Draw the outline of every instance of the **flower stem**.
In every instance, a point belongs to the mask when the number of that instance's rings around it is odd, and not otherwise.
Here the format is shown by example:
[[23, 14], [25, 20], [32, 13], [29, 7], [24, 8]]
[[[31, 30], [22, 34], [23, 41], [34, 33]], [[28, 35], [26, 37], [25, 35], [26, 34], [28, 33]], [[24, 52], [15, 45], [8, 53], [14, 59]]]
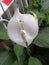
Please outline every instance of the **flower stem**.
[[2, 8], [3, 12], [4, 12], [3, 6], [2, 5], [0, 1], [0, 4]]
[[6, 16], [8, 15], [6, 14], [2, 5], [0, 1], [0, 4], [2, 8], [2, 9]]
[[29, 56], [31, 56], [30, 53], [31, 52], [29, 47], [28, 46], [28, 42], [26, 40], [27, 52]]
[[11, 48], [8, 47], [5, 42], [1, 42], [4, 48], [8, 51], [12, 50], [11, 49]]

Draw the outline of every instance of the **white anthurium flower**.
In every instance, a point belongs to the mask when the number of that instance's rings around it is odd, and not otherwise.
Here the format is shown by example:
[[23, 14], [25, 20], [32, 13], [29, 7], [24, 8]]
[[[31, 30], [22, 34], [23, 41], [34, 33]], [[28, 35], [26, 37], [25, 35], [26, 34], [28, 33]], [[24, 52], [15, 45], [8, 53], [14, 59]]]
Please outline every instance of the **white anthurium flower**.
[[27, 47], [26, 44], [27, 41], [28, 47], [30, 45], [33, 40], [34, 40], [38, 33], [39, 28], [38, 25], [38, 20], [33, 16], [29, 14], [21, 14], [18, 9], [17, 9], [14, 15], [8, 23], [7, 30], [9, 37], [12, 41], [22, 46]]

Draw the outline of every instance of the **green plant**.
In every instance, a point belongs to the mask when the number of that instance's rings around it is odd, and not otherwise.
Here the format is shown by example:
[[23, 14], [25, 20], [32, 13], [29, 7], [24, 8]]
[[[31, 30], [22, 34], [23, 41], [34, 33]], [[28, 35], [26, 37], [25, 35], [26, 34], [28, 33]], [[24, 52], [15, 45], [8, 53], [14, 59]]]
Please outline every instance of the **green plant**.
[[7, 51], [7, 48], [6, 51], [4, 47], [3, 46], [4, 49], [1, 48], [0, 51], [0, 65], [49, 65], [49, 0], [32, 0], [32, 4], [29, 5], [26, 11], [28, 13], [32, 14], [33, 16], [33, 12], [37, 15], [39, 26], [39, 31], [38, 35], [34, 40], [30, 46], [28, 47], [30, 50], [29, 54], [28, 55], [27, 48], [25, 48], [19, 45], [15, 44], [13, 44], [12, 40], [11, 42], [7, 34], [7, 32], [3, 25], [2, 24], [1, 22], [0, 27], [0, 42], [8, 41], [6, 43], [6, 45], [10, 47], [10, 51]]

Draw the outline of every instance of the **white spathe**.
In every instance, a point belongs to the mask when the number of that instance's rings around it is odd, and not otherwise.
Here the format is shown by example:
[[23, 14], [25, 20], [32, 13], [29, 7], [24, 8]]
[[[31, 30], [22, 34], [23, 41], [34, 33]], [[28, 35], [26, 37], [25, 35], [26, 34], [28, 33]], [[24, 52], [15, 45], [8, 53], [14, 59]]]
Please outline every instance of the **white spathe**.
[[39, 28], [38, 24], [38, 20], [33, 16], [29, 14], [21, 14], [18, 10], [17, 13], [16, 11], [14, 15], [8, 23], [7, 30], [9, 37], [12, 41], [22, 46], [26, 47], [26, 45], [24, 41], [25, 40], [23, 40], [21, 35], [22, 31], [25, 32], [26, 40], [27, 38], [28, 46], [29, 46], [36, 36], [37, 36]]

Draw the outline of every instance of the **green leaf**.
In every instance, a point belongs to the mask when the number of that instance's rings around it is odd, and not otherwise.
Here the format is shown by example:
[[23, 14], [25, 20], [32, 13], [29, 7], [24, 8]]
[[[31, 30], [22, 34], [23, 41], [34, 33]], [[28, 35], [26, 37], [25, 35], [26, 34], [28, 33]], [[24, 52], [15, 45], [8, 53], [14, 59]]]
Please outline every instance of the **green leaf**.
[[7, 33], [7, 31], [1, 23], [0, 24], [0, 39], [4, 40], [8, 40], [9, 39]]
[[14, 61], [13, 56], [12, 54], [7, 51], [0, 51], [0, 65], [12, 65]]
[[17, 60], [11, 65], [19, 65], [17, 61]]
[[41, 3], [42, 9], [41, 7], [41, 11], [43, 11], [43, 12], [49, 8], [49, 0], [45, 0]]
[[18, 45], [15, 44], [14, 47], [14, 51], [17, 57], [19, 57], [23, 55], [24, 53], [24, 48], [22, 46]]
[[25, 58], [25, 54], [24, 47], [18, 45], [14, 45], [14, 51], [17, 57], [19, 65], [25, 65], [25, 60], [24, 62]]
[[41, 47], [48, 47], [49, 49], [49, 27], [45, 27], [41, 28], [39, 32], [37, 37], [36, 38], [33, 42], [33, 44], [34, 44]]
[[28, 65], [42, 65], [42, 64], [39, 59], [38, 59], [34, 57], [30, 57], [29, 60], [29, 61]]
[[49, 13], [46, 13], [46, 24], [44, 25], [49, 26]]

